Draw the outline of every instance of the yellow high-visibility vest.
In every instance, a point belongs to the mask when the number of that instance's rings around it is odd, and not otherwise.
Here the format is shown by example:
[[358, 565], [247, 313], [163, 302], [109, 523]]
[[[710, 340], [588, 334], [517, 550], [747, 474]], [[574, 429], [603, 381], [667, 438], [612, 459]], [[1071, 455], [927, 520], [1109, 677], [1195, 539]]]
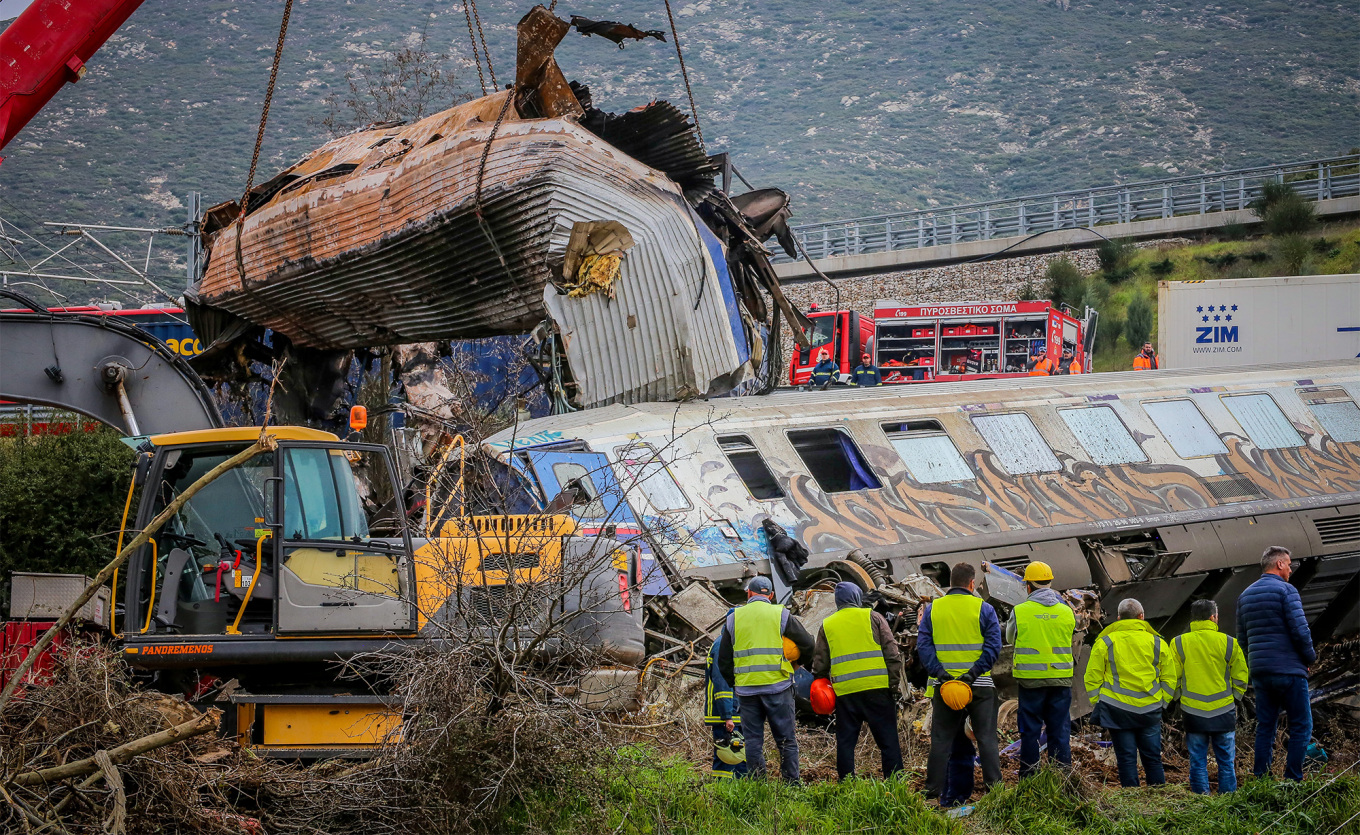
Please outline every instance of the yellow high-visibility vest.
[[822, 626], [828, 646], [831, 664], [830, 673], [834, 692], [838, 696], [874, 689], [885, 689], [889, 687], [888, 671], [882, 648], [873, 637], [872, 610], [858, 607], [846, 607], [827, 617]]
[[792, 676], [792, 667], [784, 655], [782, 631], [783, 606], [757, 600], [746, 604], [733, 612], [733, 646], [735, 687], [755, 687], [783, 682]]
[[1129, 619], [1118, 621], [1103, 630], [1092, 649], [1085, 682], [1092, 704], [1098, 701], [1134, 713], [1146, 713], [1163, 707], [1173, 697], [1176, 678], [1175, 658], [1165, 646], [1166, 642], [1143, 620]]
[[1075, 615], [1071, 607], [1064, 603], [1045, 605], [1033, 600], [1026, 600], [1015, 607], [1013, 615], [1016, 622], [1016, 636], [1014, 652], [1013, 674], [1016, 679], [1039, 679], [1070, 678], [1074, 671], [1072, 643], [1075, 626]]
[[[982, 600], [971, 594], [948, 594], [931, 602], [929, 612], [936, 655], [940, 663], [950, 675], [957, 677], [969, 671], [982, 654], [984, 643], [980, 620]], [[932, 676], [927, 685], [934, 685], [938, 683]]]
[[1241, 649], [1234, 638], [1218, 631], [1217, 625], [1211, 621], [1193, 621], [1190, 632], [1172, 639], [1180, 665], [1177, 691], [1184, 713], [1207, 718], [1221, 715], [1234, 710], [1234, 697], [1244, 695], [1247, 681], [1247, 666]]

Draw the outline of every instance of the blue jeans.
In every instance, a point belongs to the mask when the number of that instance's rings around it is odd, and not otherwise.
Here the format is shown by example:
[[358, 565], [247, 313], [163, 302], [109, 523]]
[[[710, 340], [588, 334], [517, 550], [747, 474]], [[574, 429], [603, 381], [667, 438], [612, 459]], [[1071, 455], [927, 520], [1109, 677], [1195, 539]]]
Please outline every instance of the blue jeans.
[[1115, 752], [1121, 787], [1140, 787], [1138, 762], [1140, 755], [1148, 786], [1165, 784], [1165, 778], [1161, 754], [1161, 726], [1158, 724], [1150, 727], [1127, 729], [1109, 729]]
[[1284, 777], [1300, 782], [1303, 778], [1303, 764], [1306, 749], [1311, 739], [1312, 721], [1307, 680], [1304, 676], [1261, 674], [1251, 676], [1256, 698], [1256, 715], [1257, 721], [1253, 774], [1258, 777], [1268, 773], [1272, 762], [1277, 723], [1282, 709], [1287, 715], [1288, 739]]
[[739, 694], [742, 726], [746, 734], [747, 764], [749, 777], [763, 778], [767, 775], [763, 749], [765, 726], [767, 722], [779, 752], [781, 777], [787, 782], [798, 782], [800, 778], [799, 767], [799, 753], [795, 733], [795, 713], [794, 690], [791, 686], [777, 693], [758, 695]]
[[1038, 768], [1041, 755], [1039, 737], [1046, 726], [1047, 746], [1050, 764], [1071, 765], [1070, 736], [1070, 710], [1072, 699], [1071, 687], [1054, 687], [1026, 688], [1022, 686], [1019, 690], [1017, 721], [1021, 738], [1019, 776], [1022, 780]]
[[1237, 787], [1235, 768], [1235, 731], [1217, 734], [1186, 733], [1186, 741], [1189, 757], [1189, 779], [1191, 792], [1207, 795], [1210, 791], [1208, 775], [1208, 754], [1211, 744], [1218, 770], [1218, 792], [1223, 793], [1234, 792]]

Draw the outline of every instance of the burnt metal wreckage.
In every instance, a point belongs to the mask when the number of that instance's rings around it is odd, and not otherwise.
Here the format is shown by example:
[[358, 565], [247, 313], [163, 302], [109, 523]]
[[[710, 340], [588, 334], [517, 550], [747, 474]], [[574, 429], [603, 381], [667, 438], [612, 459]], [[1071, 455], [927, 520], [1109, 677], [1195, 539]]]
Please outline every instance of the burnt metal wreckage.
[[331, 141], [251, 191], [238, 238], [236, 201], [211, 208], [204, 219], [206, 269], [185, 296], [191, 322], [208, 348], [196, 362], [201, 372], [261, 348], [249, 338], [270, 329], [275, 342], [330, 356], [382, 346], [535, 332], [545, 350], [543, 376], [560, 410], [714, 396], [758, 386], [764, 355], [782, 318], [802, 345], [809, 322], [784, 296], [763, 242], [773, 236], [789, 244], [787, 194], [770, 188], [732, 198], [714, 184], [723, 159], [707, 155], [688, 116], [663, 100], [618, 115], [597, 108], [587, 86], [567, 81], [552, 54], [570, 25], [538, 5], [519, 22], [516, 79], [512, 87], [410, 123], [376, 125]]

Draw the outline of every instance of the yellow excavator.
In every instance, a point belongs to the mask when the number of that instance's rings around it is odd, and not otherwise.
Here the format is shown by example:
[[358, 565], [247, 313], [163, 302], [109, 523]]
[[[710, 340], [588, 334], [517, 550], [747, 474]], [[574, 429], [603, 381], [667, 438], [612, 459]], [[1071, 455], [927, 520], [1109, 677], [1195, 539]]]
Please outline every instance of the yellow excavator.
[[[398, 730], [404, 717], [385, 695], [336, 681], [336, 663], [364, 653], [433, 646], [454, 651], [460, 640], [513, 619], [513, 629], [533, 632], [550, 613], [505, 603], [542, 587], [559, 611], [553, 626], [563, 632], [543, 644], [547, 654], [559, 645], [589, 646], [610, 663], [637, 665], [644, 653], [637, 550], [606, 535], [583, 535], [569, 512], [472, 517], [433, 509], [428, 494], [423, 525], [413, 532], [390, 452], [385, 446], [344, 441], [331, 433], [303, 427], [271, 426], [277, 446], [216, 478], [180, 507], [113, 579], [114, 612], [108, 624], [128, 662], [162, 689], [200, 695], [234, 679], [226, 723], [244, 745], [264, 754], [293, 757], [365, 755]], [[26, 312], [0, 312], [0, 399], [68, 408], [126, 430], [137, 455], [121, 530], [141, 531], [192, 483], [260, 438], [259, 427], [225, 428], [209, 391], [181, 357], [137, 329], [96, 316], [46, 313], [35, 305]], [[554, 507], [570, 511], [571, 495]], [[350, 424], [359, 428], [363, 418], [356, 410]], [[563, 593], [564, 576], [577, 586]]]

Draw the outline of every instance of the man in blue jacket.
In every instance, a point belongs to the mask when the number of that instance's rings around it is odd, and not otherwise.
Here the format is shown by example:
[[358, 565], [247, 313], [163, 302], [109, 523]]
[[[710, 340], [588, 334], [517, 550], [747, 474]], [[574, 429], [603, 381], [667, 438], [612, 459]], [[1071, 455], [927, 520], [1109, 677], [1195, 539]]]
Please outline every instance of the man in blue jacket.
[[1316, 654], [1298, 590], [1288, 582], [1292, 572], [1290, 550], [1279, 546], [1270, 546], [1261, 557], [1262, 576], [1242, 593], [1238, 600], [1237, 621], [1237, 639], [1246, 656], [1256, 697], [1257, 724], [1253, 773], [1258, 777], [1269, 772], [1273, 754], [1277, 721], [1282, 709], [1287, 716], [1289, 736], [1284, 777], [1297, 781], [1303, 780], [1303, 762], [1312, 729], [1308, 682], [1309, 666], [1316, 661]]

